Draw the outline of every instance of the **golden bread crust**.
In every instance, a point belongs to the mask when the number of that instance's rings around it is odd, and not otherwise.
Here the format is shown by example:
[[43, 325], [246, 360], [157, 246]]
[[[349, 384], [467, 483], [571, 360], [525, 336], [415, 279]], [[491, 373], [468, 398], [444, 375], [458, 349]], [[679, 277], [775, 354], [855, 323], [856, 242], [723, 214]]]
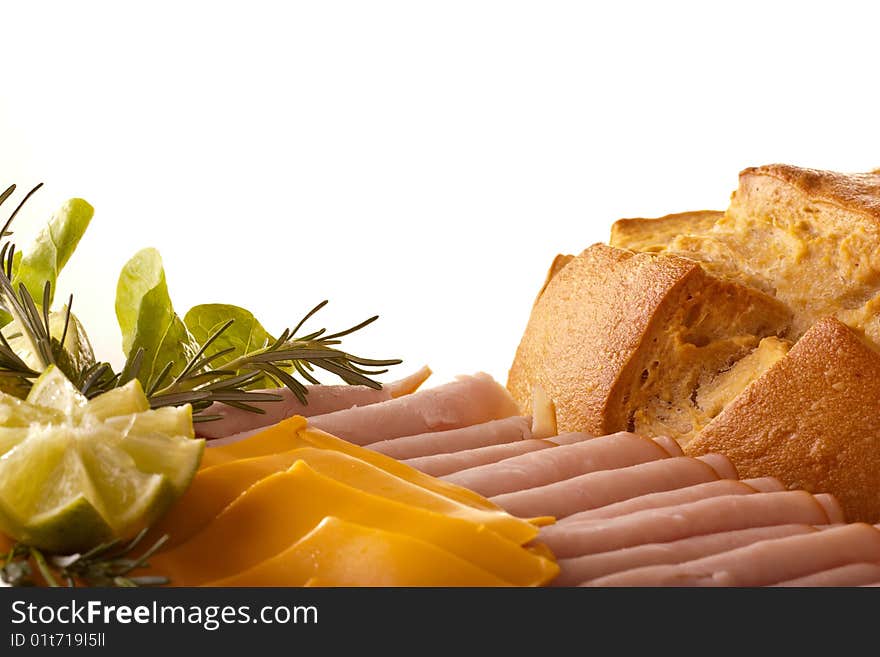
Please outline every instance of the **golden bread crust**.
[[556, 404], [558, 430], [563, 431], [586, 431], [599, 435], [616, 430], [607, 420], [606, 406], [622, 370], [640, 347], [645, 333], [659, 306], [671, 291], [699, 269], [695, 263], [679, 258], [658, 258], [595, 244], [571, 260], [549, 280], [535, 305], [509, 374], [508, 389], [526, 413], [533, 386], [539, 384]]
[[546, 276], [545, 281], [535, 300], [535, 304], [543, 294], [553, 277], [567, 265], [576, 256], [565, 254], [558, 254], [553, 260]]
[[770, 176], [797, 188], [814, 200], [826, 202], [847, 210], [866, 214], [880, 222], [880, 177], [879, 172], [848, 174], [805, 168], [784, 164], [770, 164], [757, 167], [746, 168], [740, 174], [741, 183], [744, 178], [755, 176]]
[[880, 355], [854, 331], [836, 319], [829, 317], [818, 322], [806, 332], [785, 357], [738, 395], [684, 450], [693, 456], [714, 452], [723, 453], [732, 460], [742, 477], [776, 476], [790, 488], [834, 494], [841, 503], [849, 521], [880, 522]]
[[[733, 282], [720, 281], [707, 275], [697, 262], [671, 255], [649, 255], [596, 244], [568, 262], [548, 283], [535, 304], [508, 377], [508, 388], [526, 414], [534, 386], [539, 385], [555, 403], [559, 431], [585, 431], [596, 434], [632, 429], [675, 436], [690, 435], [707, 421], [692, 402], [696, 387], [756, 347], [762, 337], [783, 332], [791, 319], [788, 310], [772, 298]], [[654, 431], [642, 425], [653, 420], [636, 411], [642, 400], [652, 400], [664, 419]], [[658, 372], [659, 363], [677, 359], [677, 368]]]
[[703, 210], [671, 214], [657, 218], [626, 218], [617, 220], [611, 227], [610, 246], [642, 252], [660, 252], [676, 237], [683, 234], [701, 234], [710, 230], [717, 220], [723, 217], [724, 213], [720, 211]]

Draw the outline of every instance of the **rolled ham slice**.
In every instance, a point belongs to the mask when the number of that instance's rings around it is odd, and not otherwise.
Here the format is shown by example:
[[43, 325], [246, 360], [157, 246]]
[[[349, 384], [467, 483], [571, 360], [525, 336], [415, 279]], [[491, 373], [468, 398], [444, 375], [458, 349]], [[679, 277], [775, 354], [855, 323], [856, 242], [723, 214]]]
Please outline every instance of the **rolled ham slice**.
[[629, 433], [623, 432], [513, 457], [494, 463], [471, 468], [442, 477], [448, 481], [489, 497], [548, 484], [591, 472], [614, 469], [669, 457], [668, 453], [654, 441]]
[[627, 467], [588, 473], [541, 486], [495, 496], [491, 496], [491, 500], [513, 515], [532, 517], [540, 509], [539, 515], [551, 515], [559, 519], [576, 513], [655, 492], [685, 487], [718, 479], [718, 472], [704, 460], [690, 457], [669, 457]]
[[641, 567], [662, 564], [677, 564], [720, 553], [765, 540], [818, 531], [813, 526], [801, 524], [751, 528], [691, 537], [666, 543], [652, 543], [606, 552], [559, 560], [561, 573], [553, 582], [553, 586], [575, 586], [600, 577]]
[[557, 445], [565, 445], [585, 441], [583, 440], [594, 438], [593, 435], [581, 432], [569, 432], [546, 438], [546, 440]]
[[[722, 553], [676, 565], [649, 566], [626, 571], [593, 580], [588, 585], [597, 586], [763, 586], [795, 579], [855, 563], [868, 563], [880, 561], [880, 531], [865, 523], [855, 523], [816, 532], [763, 541]], [[781, 495], [789, 493], [771, 493], [770, 495]], [[741, 499], [755, 499], [756, 495]]]
[[823, 525], [829, 523], [829, 516], [823, 505], [812, 495], [803, 490], [714, 497], [685, 504], [657, 509], [650, 509], [615, 518], [563, 523], [543, 528], [539, 538], [560, 558], [600, 553], [647, 543], [663, 543], [700, 535], [757, 527], [785, 524]]
[[671, 456], [681, 456], [685, 454], [677, 441], [671, 438], [664, 436], [653, 437], [653, 440], [666, 450]]
[[511, 457], [540, 450], [556, 447], [553, 443], [546, 440], [526, 439], [500, 445], [495, 445], [445, 454], [439, 454], [405, 460], [405, 463], [431, 476], [440, 477], [485, 464], [492, 464]]
[[734, 494], [746, 494], [756, 492], [773, 492], [785, 490], [784, 486], [774, 478], [760, 478], [740, 481], [723, 479], [660, 492], [643, 494], [618, 502], [576, 513], [560, 520], [565, 523], [586, 520], [617, 517], [643, 510], [678, 505], [718, 496]]
[[426, 433], [387, 440], [369, 444], [367, 448], [398, 459], [409, 459], [514, 442], [532, 438], [530, 418], [513, 416], [462, 428]]
[[845, 587], [869, 585], [880, 580], [880, 563], [854, 563], [778, 583], [773, 585], [779, 587]]
[[309, 418], [309, 425], [358, 445], [363, 445], [393, 438], [465, 427], [511, 416], [518, 415], [518, 408], [506, 389], [484, 372], [471, 376], [462, 376], [450, 383], [380, 403], [342, 410]]
[[329, 413], [353, 407], [374, 404], [414, 392], [432, 374], [427, 365], [411, 375], [397, 381], [384, 385], [378, 390], [365, 386], [343, 385], [307, 385], [306, 404], [302, 404], [287, 387], [260, 391], [276, 394], [283, 398], [279, 401], [252, 404], [264, 410], [263, 414], [241, 410], [216, 402], [202, 413], [206, 415], [219, 415], [222, 419], [196, 423], [195, 428], [198, 436], [210, 439], [226, 437], [272, 425], [296, 414], [307, 417]]

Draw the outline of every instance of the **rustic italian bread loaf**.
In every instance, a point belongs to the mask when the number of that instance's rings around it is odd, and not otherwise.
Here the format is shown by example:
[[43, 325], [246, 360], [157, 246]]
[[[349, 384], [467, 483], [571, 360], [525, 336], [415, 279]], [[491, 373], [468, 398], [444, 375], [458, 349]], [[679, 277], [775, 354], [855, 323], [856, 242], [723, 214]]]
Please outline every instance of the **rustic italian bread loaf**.
[[[880, 174], [847, 175], [776, 164], [744, 170], [726, 213], [683, 213], [654, 220], [621, 220], [612, 229], [611, 244], [638, 253], [628, 259], [613, 248], [614, 262], [574, 267], [585, 256], [555, 263], [536, 304], [511, 371], [510, 388], [520, 403], [528, 403], [527, 385], [539, 381], [565, 413], [565, 430], [611, 431], [625, 428], [649, 435], [671, 434], [694, 455], [716, 450], [729, 456], [744, 476], [777, 476], [790, 487], [836, 494], [843, 503], [850, 520], [880, 521], [880, 235]], [[671, 263], [690, 262], [689, 278], [705, 291], [697, 306], [711, 308], [707, 342], [691, 340], [687, 308], [694, 308], [694, 296], [663, 280], [652, 267], [627, 269], [640, 258], [652, 258], [663, 271]], [[743, 322], [739, 306], [715, 294], [734, 285], [738, 300], [773, 297], [779, 304], [761, 303], [754, 308], [771, 309], [764, 327], [754, 317]], [[667, 293], [645, 297], [636, 290], [659, 288]], [[705, 349], [717, 343], [729, 347]]]
[[718, 398], [726, 390], [738, 390], [736, 382], [720, 385], [726, 372], [738, 361], [757, 349], [763, 338], [784, 335], [790, 324], [790, 313], [782, 304], [758, 290], [707, 275], [698, 263], [672, 255], [637, 254], [597, 243], [569, 261], [552, 276], [536, 302], [507, 380], [510, 391], [526, 413], [535, 386], [540, 386], [555, 403], [558, 431], [585, 431], [599, 435], [623, 430], [688, 439], [713, 417], [700, 403], [699, 390], [715, 390], [712, 408], [720, 410]]
[[804, 334], [787, 355], [732, 400], [685, 449], [687, 454], [696, 456], [712, 452], [725, 454], [734, 462], [741, 477], [776, 476], [789, 487], [831, 493], [842, 503], [848, 521], [880, 522], [880, 355], [854, 331], [830, 316], [819, 321]]

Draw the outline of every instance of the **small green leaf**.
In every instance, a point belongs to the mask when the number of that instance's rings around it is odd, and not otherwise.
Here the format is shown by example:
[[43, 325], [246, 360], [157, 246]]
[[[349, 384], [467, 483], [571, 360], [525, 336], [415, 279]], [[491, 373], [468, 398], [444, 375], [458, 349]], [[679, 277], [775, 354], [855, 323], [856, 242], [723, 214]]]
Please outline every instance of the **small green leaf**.
[[174, 311], [167, 287], [161, 257], [156, 249], [148, 248], [140, 251], [127, 262], [120, 273], [116, 297], [116, 312], [123, 339], [123, 350], [128, 358], [140, 348], [144, 348], [144, 359], [138, 377], [144, 387], [148, 388], [153, 378], [161, 372], [170, 361], [174, 363], [170, 372], [173, 377], [179, 374], [196, 349], [196, 344], [183, 322]]
[[[211, 361], [211, 368], [218, 369], [234, 359], [266, 347], [274, 342], [274, 338], [269, 334], [251, 312], [238, 306], [225, 304], [201, 304], [190, 309], [185, 315], [184, 322], [187, 328], [200, 345], [204, 344], [218, 329], [231, 319], [235, 321], [211, 345], [204, 355], [209, 356], [233, 347], [233, 350]], [[267, 377], [261, 377], [247, 387], [275, 387]]]

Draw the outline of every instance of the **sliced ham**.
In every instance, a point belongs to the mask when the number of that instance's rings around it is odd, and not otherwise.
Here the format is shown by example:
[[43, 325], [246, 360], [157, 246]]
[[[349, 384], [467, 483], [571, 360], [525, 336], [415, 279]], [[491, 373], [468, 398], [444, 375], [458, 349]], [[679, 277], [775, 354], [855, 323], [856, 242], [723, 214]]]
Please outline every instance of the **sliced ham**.
[[772, 586], [785, 587], [846, 587], [868, 585], [880, 580], [880, 563], [854, 563], [778, 583]]
[[739, 477], [737, 470], [729, 458], [721, 454], [712, 453], [697, 457], [711, 466], [717, 473], [720, 479], [738, 479]]
[[669, 457], [667, 452], [652, 440], [629, 433], [622, 432], [606, 436], [513, 457], [494, 463], [471, 468], [443, 477], [448, 481], [472, 490], [487, 497], [545, 485], [587, 473], [623, 467]]
[[724, 552], [760, 541], [816, 531], [811, 525], [789, 524], [745, 529], [690, 537], [666, 543], [650, 543], [612, 551], [559, 560], [561, 574], [553, 581], [553, 586], [573, 586], [604, 576], [645, 566], [663, 564], [677, 564]]
[[547, 440], [527, 439], [499, 445], [495, 445], [445, 454], [440, 454], [404, 460], [405, 463], [431, 476], [440, 477], [486, 464], [495, 463], [508, 458], [556, 446]]
[[369, 444], [367, 448], [398, 459], [408, 459], [508, 443], [532, 438], [530, 418], [513, 416], [461, 428], [402, 437]]
[[782, 491], [784, 487], [778, 480], [771, 478], [762, 478], [740, 481], [724, 479], [658, 492], [643, 494], [618, 502], [579, 512], [561, 519], [565, 523], [585, 520], [616, 517], [647, 509], [667, 507], [724, 495]]
[[260, 391], [280, 395], [282, 400], [253, 404], [266, 412], [261, 414], [237, 409], [217, 402], [204, 411], [204, 415], [220, 415], [221, 419], [195, 424], [198, 436], [210, 439], [230, 436], [272, 425], [294, 415], [309, 417], [333, 412], [353, 407], [374, 404], [414, 392], [432, 373], [426, 365], [414, 373], [397, 381], [384, 385], [378, 390], [366, 386], [344, 385], [307, 385], [306, 405], [302, 404], [287, 387]]
[[837, 524], [844, 523], [845, 521], [844, 513], [840, 504], [834, 496], [829, 494], [818, 494], [814, 497], [823, 507], [829, 519], [829, 523]]
[[668, 457], [621, 468], [592, 472], [544, 485], [490, 497], [492, 501], [514, 515], [526, 517], [537, 515], [551, 515], [561, 519], [572, 514], [626, 500], [650, 493], [685, 487], [718, 479], [718, 475], [714, 468], [703, 459], [687, 457]]
[[648, 543], [663, 543], [694, 536], [756, 527], [789, 524], [825, 525], [830, 521], [824, 506], [806, 491], [783, 491], [777, 492], [715, 497], [675, 506], [646, 510], [615, 518], [562, 523], [541, 529], [540, 539], [559, 557], [563, 558], [603, 552]]
[[359, 445], [364, 445], [382, 440], [465, 427], [518, 414], [518, 408], [506, 389], [484, 372], [471, 376], [462, 376], [450, 383], [393, 399], [381, 403], [347, 409], [311, 417], [309, 425]]
[[671, 438], [664, 436], [653, 437], [653, 440], [666, 450], [671, 456], [682, 456], [684, 453], [681, 447], [677, 441]]
[[570, 433], [565, 433], [547, 438], [548, 441], [557, 445], [565, 445], [585, 441], [583, 440], [594, 438], [593, 435], [581, 432], [572, 432]]
[[[592, 586], [762, 586], [795, 579], [850, 564], [880, 561], [880, 531], [867, 524], [855, 523], [816, 532], [763, 541], [729, 551], [680, 564], [642, 567], [596, 579], [588, 583]], [[741, 498], [748, 501], [759, 496], [754, 495]], [[770, 495], [783, 495], [791, 493], [771, 493]]]
[[204, 411], [203, 415], [220, 415], [221, 419], [205, 422], [198, 422], [194, 425], [198, 436], [210, 439], [225, 437], [269, 426], [294, 415], [310, 416], [328, 413], [357, 406], [365, 406], [389, 400], [393, 397], [388, 385], [378, 390], [363, 386], [335, 385], [308, 385], [307, 405], [303, 405], [288, 388], [282, 388], [260, 391], [279, 395], [283, 398], [279, 401], [253, 403], [255, 407], [263, 409], [265, 413], [256, 413], [234, 408], [218, 402], [214, 404]]
[[[397, 398], [409, 394], [415, 393], [420, 387], [432, 374], [432, 370], [428, 366], [424, 366], [414, 373], [383, 386], [389, 390], [392, 398]], [[324, 412], [331, 412], [329, 409]], [[335, 411], [341, 409], [331, 409]]]

